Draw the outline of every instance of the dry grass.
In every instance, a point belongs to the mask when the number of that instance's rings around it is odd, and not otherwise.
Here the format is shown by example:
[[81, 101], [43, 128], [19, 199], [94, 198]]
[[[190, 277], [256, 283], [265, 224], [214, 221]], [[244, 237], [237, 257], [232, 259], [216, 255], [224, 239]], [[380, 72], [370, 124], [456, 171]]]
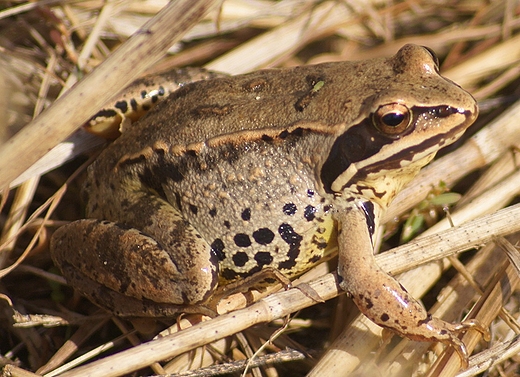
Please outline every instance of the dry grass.
[[[32, 373], [55, 375], [65, 362], [71, 376], [97, 375], [104, 376], [178, 373], [219, 364], [240, 370], [247, 358], [261, 366], [249, 370], [246, 375], [261, 376], [345, 375], [396, 376], [456, 376], [460, 360], [441, 345], [413, 342], [395, 337], [382, 344], [380, 328], [367, 321], [343, 295], [338, 296], [335, 280], [324, 263], [304, 277], [327, 303], [311, 306], [315, 303], [298, 289], [275, 293], [249, 307], [208, 321], [197, 316], [184, 316], [178, 325], [193, 328], [150, 341], [159, 331], [176, 322], [127, 322], [110, 316], [70, 290], [51, 263], [48, 248], [49, 235], [64, 220], [80, 219], [79, 189], [87, 155], [95, 155], [99, 141], [77, 133], [73, 152], [84, 154], [65, 164], [72, 154], [65, 144], [35, 170], [42, 173], [57, 165], [61, 168], [40, 177], [28, 179], [28, 166], [83, 123], [106, 100], [144, 71], [153, 72], [180, 66], [201, 66], [234, 74], [272, 66], [288, 66], [325, 61], [362, 59], [392, 54], [405, 43], [425, 44], [439, 53], [444, 74], [473, 93], [481, 105], [481, 116], [466, 139], [428, 167], [396, 200], [385, 218], [396, 229], [395, 217], [406, 218], [412, 209], [425, 216], [432, 227], [418, 239], [377, 257], [380, 265], [395, 274], [402, 273], [400, 280], [415, 297], [422, 297], [434, 315], [455, 322], [469, 312], [491, 327], [493, 336], [489, 345], [480, 341], [470, 331], [463, 340], [476, 353], [465, 376], [487, 372], [492, 376], [518, 376], [519, 324], [517, 252], [502, 236], [514, 244], [520, 223], [520, 209], [512, 203], [520, 187], [516, 145], [520, 140], [518, 90], [520, 67], [520, 5], [514, 1], [349, 1], [228, 1], [194, 26], [194, 17], [174, 24], [187, 33], [165, 56], [163, 50], [174, 31], [161, 27], [137, 33], [144, 47], [159, 46], [148, 52], [121, 44], [165, 5], [165, 1], [4, 2], [0, 3], [0, 144], [0, 186], [5, 187], [17, 176], [25, 173], [21, 187], [3, 192], [0, 249], [0, 292], [3, 296], [0, 331], [0, 355], [5, 375], [24, 376]], [[467, 224], [453, 229], [448, 219], [438, 222], [431, 206], [423, 205], [422, 213], [416, 206], [440, 180], [464, 195], [450, 214], [454, 225]], [[7, 142], [18, 129], [56, 102], [56, 98], [109, 57], [113, 58], [54, 105], [50, 114], [39, 118], [18, 137]], [[458, 259], [454, 255], [471, 247], [479, 249]], [[386, 249], [397, 245], [395, 235], [383, 243]], [[243, 304], [230, 301], [222, 312]], [[129, 56], [133, 65], [126, 69], [121, 62]], [[288, 324], [282, 319], [295, 311]], [[508, 205], [501, 213], [489, 215]], [[59, 188], [67, 181], [67, 191]], [[162, 21], [174, 25], [169, 17]]]

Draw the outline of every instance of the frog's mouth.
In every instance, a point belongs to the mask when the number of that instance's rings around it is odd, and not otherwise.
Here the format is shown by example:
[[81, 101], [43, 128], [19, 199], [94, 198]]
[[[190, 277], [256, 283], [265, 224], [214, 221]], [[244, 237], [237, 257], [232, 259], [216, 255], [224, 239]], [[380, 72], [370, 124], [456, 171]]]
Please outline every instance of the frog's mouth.
[[[364, 179], [368, 176], [405, 168], [410, 165], [417, 165], [418, 170], [430, 161], [438, 150], [456, 141], [476, 119], [476, 112], [470, 110], [443, 106], [437, 107], [412, 107], [414, 117], [409, 131], [397, 137], [390, 137], [379, 132], [371, 124], [368, 118], [344, 132], [334, 143], [326, 160], [322, 166], [320, 177], [327, 193], [340, 192], [357, 181]], [[443, 118], [442, 130], [439, 125], [432, 124], [432, 119]]]

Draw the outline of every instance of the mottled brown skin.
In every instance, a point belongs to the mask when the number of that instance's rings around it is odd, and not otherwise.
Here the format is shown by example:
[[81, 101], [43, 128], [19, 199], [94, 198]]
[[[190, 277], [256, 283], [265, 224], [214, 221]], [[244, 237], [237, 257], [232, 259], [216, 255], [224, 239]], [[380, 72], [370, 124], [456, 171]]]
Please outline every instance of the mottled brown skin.
[[208, 80], [226, 75], [220, 73], [209, 71], [202, 68], [180, 68], [163, 73], [149, 75], [135, 81], [127, 87], [108, 105], [99, 110], [84, 126], [85, 130], [104, 138], [113, 140], [119, 137], [125, 128], [143, 116], [158, 103], [164, 100], [173, 92], [185, 85], [194, 82], [202, 80]]
[[439, 341], [455, 346], [465, 364], [468, 355], [456, 332], [472, 327], [484, 332], [481, 327], [468, 324], [452, 325], [431, 317], [395, 280], [378, 268], [373, 255], [372, 235], [381, 214], [404, 185], [433, 158], [437, 150], [459, 138], [477, 116], [476, 102], [467, 92], [440, 76], [433, 54], [423, 47], [405, 45], [393, 58], [325, 64], [259, 72], [193, 83], [182, 87], [119, 138], [90, 167], [85, 188], [88, 220], [81, 220], [60, 228], [54, 235], [51, 246], [54, 259], [72, 285], [95, 302], [117, 314], [159, 316], [181, 311], [203, 311], [217, 288], [270, 267], [293, 279], [338, 250], [340, 286], [352, 297], [362, 312], [376, 323], [414, 340]]

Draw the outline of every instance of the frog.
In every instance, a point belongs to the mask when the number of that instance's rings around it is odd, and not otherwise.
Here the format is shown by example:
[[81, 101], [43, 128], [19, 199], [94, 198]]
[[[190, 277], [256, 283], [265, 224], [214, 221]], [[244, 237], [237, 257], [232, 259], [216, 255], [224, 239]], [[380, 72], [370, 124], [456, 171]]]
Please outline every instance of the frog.
[[391, 57], [262, 70], [237, 76], [221, 77], [185, 84], [124, 132], [89, 166], [83, 192], [87, 217], [58, 228], [51, 238], [51, 255], [68, 282], [91, 301], [119, 316], [170, 316], [180, 312], [211, 312], [210, 302], [218, 290], [274, 269], [291, 280], [337, 254], [339, 285], [369, 320], [408, 339], [444, 343], [455, 348], [463, 366], [467, 366], [468, 351], [457, 335], [472, 328], [486, 335], [488, 330], [473, 320], [452, 324], [430, 315], [400, 284], [377, 265], [374, 254], [375, 235], [383, 213], [400, 190], [433, 158], [438, 150], [458, 140], [478, 116], [478, 104], [468, 92], [439, 74], [439, 61], [429, 48], [408, 44]]

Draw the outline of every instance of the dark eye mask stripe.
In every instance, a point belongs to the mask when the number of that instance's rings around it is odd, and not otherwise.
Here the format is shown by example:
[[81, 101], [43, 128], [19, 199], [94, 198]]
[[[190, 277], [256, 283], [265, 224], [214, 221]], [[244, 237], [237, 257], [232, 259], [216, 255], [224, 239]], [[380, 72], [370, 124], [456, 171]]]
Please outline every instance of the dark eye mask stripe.
[[399, 169], [402, 161], [412, 161], [417, 151], [425, 151], [435, 146], [439, 149], [443, 147], [446, 141], [453, 137], [457, 132], [465, 129], [465, 125], [461, 125], [443, 134], [437, 135], [425, 140], [419, 144], [400, 150], [390, 158], [366, 166], [361, 170], [350, 180], [343, 185], [342, 188], [343, 189], [358, 181], [358, 180], [365, 179], [368, 175], [380, 172], [385, 170], [388, 171]]
[[[320, 177], [327, 192], [332, 192], [331, 185], [351, 164], [365, 160], [377, 155], [385, 145], [400, 142], [395, 136], [387, 136], [378, 131], [372, 124], [369, 116], [364, 121], [352, 127], [339, 137], [332, 147], [328, 157], [322, 167]], [[401, 161], [411, 161], [417, 151], [426, 151], [436, 144], [439, 150], [444, 144], [441, 139], [448, 140], [466, 128], [466, 121], [442, 134], [436, 134], [418, 144], [414, 144], [363, 168], [363, 172], [359, 172], [353, 179], [365, 178], [368, 173], [379, 171], [383, 169], [389, 170], [399, 168]], [[425, 114], [436, 117], [441, 113], [444, 118], [452, 114], [460, 114], [459, 110], [442, 106], [436, 107], [412, 107], [413, 119], [412, 124], [408, 130], [398, 137], [402, 137], [414, 131], [419, 118]], [[351, 180], [343, 186], [351, 184]]]

